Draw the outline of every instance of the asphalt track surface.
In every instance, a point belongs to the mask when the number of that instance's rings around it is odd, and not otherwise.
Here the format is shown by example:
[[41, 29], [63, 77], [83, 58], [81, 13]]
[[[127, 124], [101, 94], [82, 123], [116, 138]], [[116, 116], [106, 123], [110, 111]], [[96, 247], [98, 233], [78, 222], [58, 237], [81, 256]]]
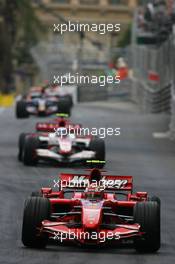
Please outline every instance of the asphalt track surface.
[[175, 260], [175, 237], [174, 233], [175, 221], [175, 143], [165, 139], [154, 139], [151, 133], [159, 131], [166, 131], [168, 127], [168, 116], [164, 115], [144, 115], [135, 110], [135, 108], [119, 107], [112, 109], [106, 109], [103, 107], [85, 104], [76, 106], [73, 112], [72, 119], [83, 124], [88, 127], [121, 127], [121, 136], [117, 137], [108, 137], [106, 141], [107, 151], [107, 161], [106, 169], [117, 174], [134, 176], [135, 190], [142, 191], [147, 191], [151, 194], [158, 195], [162, 201], [162, 211], [161, 215], [162, 221], [162, 245], [160, 251], [155, 254], [137, 254], [133, 248], [116, 248], [96, 249], [92, 250], [69, 246], [59, 246], [49, 245], [46, 250], [38, 250], [26, 249], [21, 242], [21, 228], [24, 200], [31, 192], [37, 190], [42, 186], [53, 186], [53, 181], [59, 172], [64, 171], [78, 171], [75, 169], [53, 168], [44, 166], [32, 167], [26, 167], [17, 161], [17, 143], [19, 132], [29, 132], [33, 130], [35, 122], [40, 119], [32, 118], [25, 120], [16, 120], [14, 116], [14, 109], [3, 110], [0, 114], [0, 263], [5, 264], [18, 263], [45, 264], [53, 263], [62, 264], [90, 264], [117, 263], [122, 264], [126, 263], [135, 264], [172, 264]]

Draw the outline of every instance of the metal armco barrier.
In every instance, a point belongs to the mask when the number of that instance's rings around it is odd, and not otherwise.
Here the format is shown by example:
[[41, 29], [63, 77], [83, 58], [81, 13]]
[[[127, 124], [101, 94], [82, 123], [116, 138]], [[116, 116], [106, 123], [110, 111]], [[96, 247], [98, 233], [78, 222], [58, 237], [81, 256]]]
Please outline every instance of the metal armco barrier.
[[98, 84], [84, 84], [82, 85], [78, 85], [78, 100], [79, 102], [94, 101], [106, 100], [108, 96], [107, 89], [107, 87], [105, 86], [101, 86]]
[[135, 16], [132, 31], [133, 35], [132, 42], [132, 57], [134, 77], [132, 81], [132, 94], [131, 96], [132, 100], [139, 104], [141, 109], [145, 112], [154, 113], [167, 112], [171, 113], [171, 105], [172, 94], [171, 90], [175, 83], [175, 36], [170, 35], [168, 39], [162, 43], [157, 43], [157, 45], [138, 44], [137, 39], [138, 34], [139, 30], [137, 23], [137, 18], [138, 14], [136, 9]]
[[171, 92], [171, 116], [169, 128], [169, 134], [171, 139], [175, 140], [175, 92], [174, 83], [172, 83]]
[[171, 84], [168, 84], [167, 86], [157, 90], [150, 88], [147, 84], [140, 80], [134, 79], [132, 81], [132, 87], [131, 100], [139, 104], [140, 108], [143, 112], [150, 113], [170, 112], [171, 106]]

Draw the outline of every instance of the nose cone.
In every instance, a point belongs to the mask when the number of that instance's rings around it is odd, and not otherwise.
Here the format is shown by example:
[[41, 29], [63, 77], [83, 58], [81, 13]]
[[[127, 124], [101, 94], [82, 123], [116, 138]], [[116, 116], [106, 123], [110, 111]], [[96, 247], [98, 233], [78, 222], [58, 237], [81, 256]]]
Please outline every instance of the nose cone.
[[101, 223], [102, 218], [102, 214], [101, 209], [96, 209], [84, 208], [83, 211], [82, 222], [85, 229], [97, 229]]
[[45, 111], [46, 109], [46, 105], [45, 100], [40, 99], [39, 101], [38, 99], [38, 111], [41, 112]]
[[66, 154], [70, 153], [72, 149], [72, 145], [70, 140], [64, 139], [66, 140], [62, 139], [59, 141], [60, 151], [60, 153], [65, 154]]

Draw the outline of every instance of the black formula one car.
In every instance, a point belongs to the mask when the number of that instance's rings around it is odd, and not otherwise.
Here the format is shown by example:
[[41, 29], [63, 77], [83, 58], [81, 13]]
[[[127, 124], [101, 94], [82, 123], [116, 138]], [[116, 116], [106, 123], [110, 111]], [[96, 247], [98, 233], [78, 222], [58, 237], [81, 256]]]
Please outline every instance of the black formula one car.
[[21, 97], [20, 100], [17, 100], [16, 105], [16, 117], [19, 118], [27, 118], [31, 115], [42, 116], [47, 116], [51, 115], [55, 113], [66, 113], [70, 115], [71, 113], [71, 109], [73, 105], [73, 103], [71, 95], [64, 95], [64, 96], [59, 94], [59, 88], [55, 87], [33, 87], [35, 88], [31, 88], [28, 94]]

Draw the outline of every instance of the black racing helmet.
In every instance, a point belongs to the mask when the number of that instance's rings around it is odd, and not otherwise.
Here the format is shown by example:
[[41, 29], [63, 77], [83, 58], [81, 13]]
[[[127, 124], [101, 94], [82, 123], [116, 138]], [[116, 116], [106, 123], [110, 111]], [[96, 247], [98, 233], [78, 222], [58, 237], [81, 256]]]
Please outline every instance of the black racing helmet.
[[102, 177], [101, 172], [99, 169], [95, 168], [91, 170], [90, 177], [91, 181], [94, 181], [99, 182], [100, 181]]

